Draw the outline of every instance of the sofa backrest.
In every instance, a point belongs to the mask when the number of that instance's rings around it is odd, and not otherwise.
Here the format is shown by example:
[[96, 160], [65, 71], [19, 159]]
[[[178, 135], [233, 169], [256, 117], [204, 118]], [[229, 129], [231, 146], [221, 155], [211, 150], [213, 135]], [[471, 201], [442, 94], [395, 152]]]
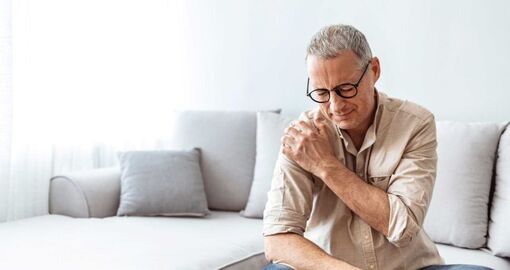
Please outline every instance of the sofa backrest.
[[169, 147], [176, 149], [195, 147], [201, 148], [201, 166], [209, 209], [239, 211], [243, 209], [248, 199], [254, 172], [256, 135], [256, 111], [183, 111], [176, 113], [175, 123], [169, 142]]

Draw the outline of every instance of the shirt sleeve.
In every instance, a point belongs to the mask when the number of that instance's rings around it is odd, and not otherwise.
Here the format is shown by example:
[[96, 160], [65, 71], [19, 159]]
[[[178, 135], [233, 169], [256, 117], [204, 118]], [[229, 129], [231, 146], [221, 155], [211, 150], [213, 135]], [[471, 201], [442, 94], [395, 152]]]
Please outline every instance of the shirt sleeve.
[[417, 235], [421, 228], [431, 199], [436, 176], [437, 156], [436, 150], [437, 146], [435, 121], [432, 114], [418, 125], [404, 151], [402, 158], [390, 180], [390, 184], [388, 188], [388, 196], [390, 207], [389, 229], [387, 238], [390, 242], [399, 247], [406, 246]]
[[274, 170], [270, 191], [267, 193], [268, 197], [264, 212], [263, 225], [263, 235], [266, 236], [281, 233], [295, 233], [300, 235], [304, 234], [306, 223], [310, 216], [312, 206], [314, 179], [310, 173], [302, 168], [295, 162], [284, 155], [280, 148], [280, 152]]

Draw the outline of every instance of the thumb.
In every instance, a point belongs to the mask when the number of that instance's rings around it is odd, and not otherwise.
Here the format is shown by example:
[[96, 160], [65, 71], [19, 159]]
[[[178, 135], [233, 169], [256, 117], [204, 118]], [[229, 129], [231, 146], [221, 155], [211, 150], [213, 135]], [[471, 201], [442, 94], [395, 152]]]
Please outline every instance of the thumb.
[[314, 120], [314, 124], [317, 129], [318, 129], [319, 133], [321, 133], [326, 130], [326, 120], [323, 116], [322, 114], [318, 114], [315, 118]]
[[316, 113], [315, 118], [315, 123], [318, 124], [325, 124], [326, 120], [326, 119], [323, 114], [322, 111], [320, 111]]

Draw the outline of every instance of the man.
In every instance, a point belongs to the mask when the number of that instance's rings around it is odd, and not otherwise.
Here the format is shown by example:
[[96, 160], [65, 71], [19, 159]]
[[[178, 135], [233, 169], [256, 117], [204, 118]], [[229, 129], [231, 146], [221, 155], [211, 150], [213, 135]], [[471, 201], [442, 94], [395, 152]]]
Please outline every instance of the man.
[[318, 108], [305, 112], [285, 130], [264, 214], [264, 230], [266, 258], [273, 262], [264, 269], [472, 269], [488, 269], [483, 267], [465, 265], [445, 266], [434, 244], [424, 231], [422, 225], [431, 199], [436, 173], [436, 133], [434, 116], [427, 110], [414, 103], [391, 98], [376, 90], [375, 85], [381, 73], [379, 59], [372, 56], [370, 48], [363, 34], [353, 27], [345, 25], [333, 25], [321, 29], [312, 39], [307, 51], [307, 69], [309, 76], [307, 87], [307, 95], [318, 104]]

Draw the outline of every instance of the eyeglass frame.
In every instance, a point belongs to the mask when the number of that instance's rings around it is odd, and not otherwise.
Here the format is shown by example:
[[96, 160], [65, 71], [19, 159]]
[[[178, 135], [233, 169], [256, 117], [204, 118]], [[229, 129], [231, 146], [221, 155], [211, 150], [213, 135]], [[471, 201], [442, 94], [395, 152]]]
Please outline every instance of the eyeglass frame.
[[[347, 99], [354, 98], [358, 93], [358, 88], [371, 62], [369, 61], [366, 65], [362, 74], [358, 81], [354, 84], [350, 83], [343, 83], [336, 86], [332, 89], [331, 90], [324, 88], [319, 88], [315, 89], [310, 92], [309, 91], [309, 83], [310, 79], [308, 76], [307, 83], [307, 90], [306, 95], [315, 102], [318, 103], [325, 103], [329, 102], [331, 98], [331, 93], [329, 92], [333, 91], [339, 96]], [[328, 92], [328, 100], [321, 102], [316, 100], [312, 98], [311, 94], [316, 91], [320, 91], [318, 90], [323, 90], [321, 91], [327, 90]], [[341, 87], [344, 86], [351, 86], [355, 89], [356, 93], [352, 96], [348, 97], [342, 95], [342, 91]]]

